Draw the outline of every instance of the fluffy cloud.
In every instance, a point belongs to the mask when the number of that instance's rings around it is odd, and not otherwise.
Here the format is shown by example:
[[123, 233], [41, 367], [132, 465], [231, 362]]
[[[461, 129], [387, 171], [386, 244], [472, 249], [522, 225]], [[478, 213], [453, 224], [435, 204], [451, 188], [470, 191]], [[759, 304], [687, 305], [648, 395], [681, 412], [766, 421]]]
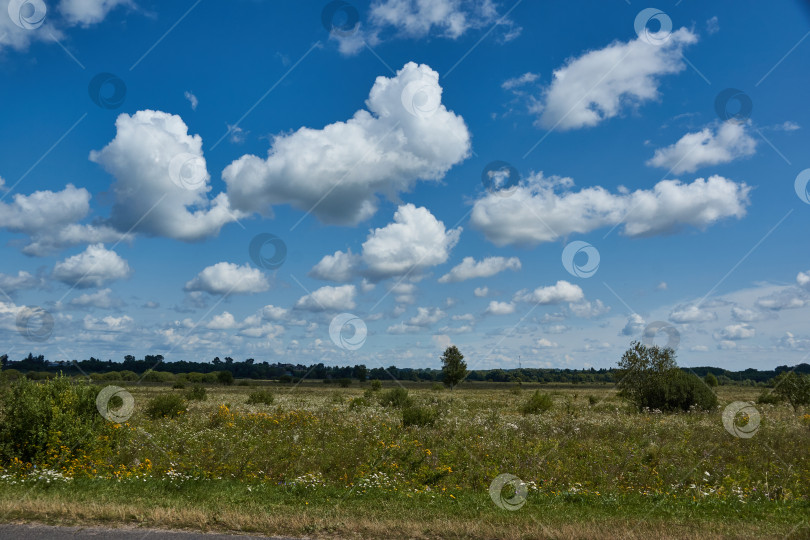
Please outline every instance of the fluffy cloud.
[[368, 110], [359, 110], [347, 122], [337, 122], [320, 129], [302, 128], [291, 134], [279, 135], [274, 139], [266, 159], [251, 155], [243, 156], [229, 165], [223, 172], [231, 204], [241, 211], [271, 213], [271, 206], [285, 203], [307, 212], [311, 212], [323, 222], [333, 224], [357, 224], [376, 213], [379, 193], [394, 199], [400, 192], [409, 190], [418, 179], [439, 180], [454, 165], [469, 156], [470, 135], [462, 118], [447, 110], [441, 102], [442, 90], [438, 83], [438, 75], [429, 66], [407, 63], [393, 78], [377, 77], [366, 102]]
[[539, 348], [555, 348], [559, 347], [558, 343], [554, 342], [551, 341], [545, 338], [541, 338], [536, 341], [535, 345]]
[[356, 287], [353, 285], [345, 285], [336, 287], [326, 286], [320, 288], [311, 293], [300, 298], [295, 305], [296, 309], [306, 310], [314, 312], [325, 311], [336, 311], [352, 309], [355, 307], [354, 298], [356, 294]]
[[580, 287], [564, 280], [560, 280], [554, 285], [543, 287], [539, 287], [530, 292], [522, 291], [516, 293], [515, 300], [543, 305], [557, 304], [565, 302], [578, 302], [584, 299], [584, 293]]
[[187, 126], [180, 117], [159, 111], [143, 110], [132, 115], [122, 114], [116, 120], [117, 135], [104, 149], [91, 152], [90, 159], [101, 165], [116, 178], [112, 188], [115, 198], [110, 217], [111, 224], [120, 231], [129, 231], [187, 241], [195, 241], [217, 234], [222, 226], [244, 216], [240, 212], [232, 210], [227, 196], [221, 193], [210, 201], [206, 195], [211, 189], [210, 178], [202, 152], [202, 138], [198, 135], [189, 135]]
[[107, 288], [91, 293], [86, 293], [74, 298], [70, 301], [70, 305], [80, 307], [93, 307], [103, 309], [109, 309], [123, 306], [123, 301], [120, 299], [113, 296], [111, 289]]
[[499, 14], [497, 7], [492, 0], [377, 0], [370, 5], [368, 20], [364, 24], [358, 22], [353, 32], [333, 32], [330, 37], [339, 42], [339, 49], [342, 54], [351, 55], [355, 54], [363, 48], [366, 42], [376, 45], [383, 40], [382, 35], [393, 33], [400, 37], [421, 38], [430, 35], [438, 35], [450, 39], [457, 39], [468, 31], [491, 26], [497, 23], [503, 31], [499, 39], [503, 42], [511, 41], [520, 35], [522, 29], [509, 18]]
[[36, 288], [42, 286], [45, 281], [40, 277], [35, 276], [25, 271], [18, 271], [17, 275], [4, 274], [0, 273], [0, 290], [7, 294], [20, 290]]
[[410, 275], [417, 276], [424, 269], [446, 262], [452, 249], [458, 242], [462, 229], [447, 230], [443, 222], [439, 221], [425, 208], [407, 204], [398, 208], [394, 215], [394, 222], [386, 226], [371, 231], [362, 246], [362, 254], [353, 256], [350, 251], [345, 253], [339, 251], [332, 255], [327, 255], [311, 270], [311, 276], [338, 282], [344, 282], [361, 275], [376, 281], [395, 276]]
[[600, 187], [588, 187], [576, 192], [571, 191], [557, 192], [554, 188], [561, 183], [555, 178], [548, 179], [538, 173], [516, 188], [509, 198], [492, 192], [475, 201], [471, 217], [472, 226], [482, 231], [489, 240], [500, 246], [510, 244], [532, 245], [549, 241], [575, 233], [586, 233], [600, 228], [623, 224], [623, 234], [633, 237], [673, 233], [686, 225], [704, 228], [724, 218], [733, 217], [740, 218], [745, 216], [750, 188], [744, 183], [738, 184], [720, 176], [712, 176], [707, 180], [700, 177], [688, 185], [676, 180], [665, 180], [658, 183], [650, 190], [637, 190], [631, 193], [622, 192], [615, 195]]
[[508, 269], [513, 270], [519, 270], [521, 267], [521, 262], [516, 256], [508, 259], [503, 257], [488, 257], [477, 263], [473, 257], [465, 257], [460, 264], [453, 268], [450, 272], [438, 279], [439, 283], [447, 283], [464, 281], [469, 279], [485, 277], [490, 277], [498, 273]]
[[206, 324], [206, 328], [216, 330], [224, 330], [233, 329], [239, 326], [234, 316], [229, 312], [227, 311], [215, 316]]
[[737, 324], [733, 325], [729, 325], [714, 334], [715, 339], [720, 341], [725, 340], [735, 340], [748, 339], [754, 337], [756, 333], [754, 328], [745, 324]]
[[61, 0], [58, 7], [59, 11], [63, 14], [68, 23], [87, 26], [101, 22], [111, 10], [120, 5], [132, 5], [131, 0]]
[[219, 262], [202, 270], [196, 277], [186, 283], [185, 290], [191, 292], [199, 291], [215, 295], [240, 294], [241, 293], [248, 294], [262, 292], [269, 288], [269, 284], [265, 275], [258, 268], [253, 268], [248, 265], [241, 265], [225, 262]]
[[567, 130], [593, 126], [605, 120], [619, 115], [627, 104], [638, 104], [658, 98], [659, 78], [664, 75], [678, 73], [687, 67], [681, 58], [684, 47], [697, 42], [697, 35], [682, 27], [670, 35], [666, 43], [657, 46], [649, 44], [639, 38], [629, 42], [615, 42], [602, 49], [590, 51], [579, 57], [568, 61], [566, 65], [554, 71], [552, 82], [533, 110], [539, 114], [538, 122], [543, 128]]
[[670, 313], [669, 318], [672, 322], [679, 323], [687, 323], [704, 322], [716, 320], [718, 318], [716, 313], [706, 309], [704, 309], [696, 305], [695, 305], [677, 307]]
[[757, 142], [746, 132], [747, 124], [732, 121], [728, 121], [721, 124], [716, 131], [711, 127], [707, 127], [698, 132], [688, 133], [675, 143], [667, 147], [656, 150], [653, 157], [647, 161], [647, 165], [669, 169], [672, 173], [679, 174], [685, 172], [692, 172], [702, 167], [727, 163], [739, 158], [754, 155]]
[[595, 302], [587, 301], [569, 304], [569, 308], [574, 315], [581, 318], [594, 318], [609, 312], [611, 308], [607, 306], [600, 300], [596, 300]]
[[632, 314], [628, 319], [626, 325], [621, 331], [621, 335], [630, 336], [639, 336], [644, 330], [646, 325], [645, 321], [643, 317], [637, 314]]
[[534, 82], [539, 78], [539, 74], [534, 73], [530, 72], [527, 72], [522, 75], [518, 77], [508, 79], [501, 84], [501, 87], [506, 90], [512, 90]]
[[26, 255], [43, 256], [63, 248], [89, 243], [104, 243], [132, 239], [132, 235], [123, 234], [104, 224], [84, 225], [76, 223], [86, 217], [90, 210], [90, 193], [85, 189], [68, 184], [62, 191], [53, 192], [49, 190], [37, 191], [29, 195], [15, 194], [11, 203], [0, 202], [0, 228], [4, 228], [11, 232], [24, 234], [29, 237], [29, 242], [21, 249]]
[[474, 296], [479, 297], [486, 297], [489, 293], [489, 288], [487, 286], [475, 288], [473, 292]]
[[408, 320], [409, 325], [421, 327], [427, 327], [437, 322], [446, 316], [445, 312], [436, 307], [430, 308], [419, 307], [417, 310], [417, 315]]
[[486, 313], [494, 315], [507, 315], [512, 313], [515, 311], [515, 307], [513, 303], [494, 301], [490, 301], [490, 302], [486, 310]]
[[88, 246], [82, 253], [70, 257], [54, 265], [53, 275], [54, 279], [78, 288], [99, 287], [111, 281], [128, 278], [132, 272], [127, 262], [116, 253], [105, 248], [103, 244], [96, 244]]
[[121, 332], [130, 330], [134, 325], [134, 319], [126, 315], [119, 317], [107, 316], [100, 319], [87, 315], [82, 322], [85, 330], [97, 332]]
[[735, 306], [731, 310], [731, 314], [733, 319], [740, 322], [753, 322], [765, 320], [773, 317], [773, 315], [762, 311], [743, 308]]

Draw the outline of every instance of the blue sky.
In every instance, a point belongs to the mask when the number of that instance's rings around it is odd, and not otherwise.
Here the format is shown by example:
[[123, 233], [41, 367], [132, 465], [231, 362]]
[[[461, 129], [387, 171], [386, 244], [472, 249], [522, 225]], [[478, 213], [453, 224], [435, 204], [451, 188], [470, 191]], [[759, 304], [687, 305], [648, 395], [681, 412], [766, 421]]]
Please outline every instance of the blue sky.
[[[680, 364], [767, 368], [806, 361], [810, 352], [810, 266], [805, 239], [810, 217], [800, 173], [807, 168], [809, 13], [802, 4], [661, 2], [653, 9], [634, 2], [532, 2], [375, 0], [371, 3], [181, 2], [160, 3], [141, 0], [0, 1], [0, 100], [5, 104], [0, 129], [0, 250], [0, 331], [4, 348], [13, 359], [34, 350], [55, 359], [162, 354], [169, 360], [210, 360], [215, 356], [289, 362], [437, 367], [444, 346], [458, 344], [472, 368], [545, 367], [611, 367], [634, 338], [663, 343], [676, 334]], [[262, 234], [280, 239], [287, 251], [282, 262], [265, 243], [263, 259], [250, 256], [250, 241]]]

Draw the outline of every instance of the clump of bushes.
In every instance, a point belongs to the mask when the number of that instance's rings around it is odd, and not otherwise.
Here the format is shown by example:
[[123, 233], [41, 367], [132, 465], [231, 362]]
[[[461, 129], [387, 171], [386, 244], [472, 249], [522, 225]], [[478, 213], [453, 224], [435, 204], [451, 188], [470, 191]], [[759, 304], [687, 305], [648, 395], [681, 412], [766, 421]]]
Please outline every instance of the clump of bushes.
[[523, 415], [533, 414], [537, 414], [550, 410], [553, 404], [552, 399], [548, 394], [543, 394], [537, 389], [528, 400], [521, 406], [520, 411]]
[[397, 408], [403, 408], [412, 405], [412, 398], [409, 397], [408, 390], [402, 387], [396, 387], [385, 392], [380, 395], [380, 404], [384, 406], [391, 406]]
[[380, 391], [382, 388], [382, 382], [377, 379], [375, 379], [370, 381], [370, 389], [375, 392]]
[[182, 381], [178, 381], [174, 383], [172, 387], [174, 389], [185, 389], [186, 386], [184, 382]]
[[780, 373], [773, 381], [774, 387], [774, 393], [791, 404], [794, 410], [803, 405], [810, 405], [810, 374], [800, 374], [792, 371]]
[[64, 446], [77, 452], [81, 451], [87, 453], [94, 449], [111, 443], [98, 437], [108, 423], [97, 410], [96, 401], [99, 388], [85, 384], [75, 384], [66, 377], [60, 376], [38, 383], [23, 377], [15, 381], [0, 394], [0, 460], [6, 462], [15, 457], [29, 463], [43, 463], [51, 453]]
[[371, 403], [367, 397], [355, 397], [350, 401], [349, 406], [349, 410], [354, 410], [363, 407], [368, 407]]
[[145, 412], [146, 416], [154, 420], [162, 418], [173, 418], [185, 413], [187, 410], [185, 402], [179, 395], [173, 394], [162, 394], [150, 399], [146, 407]]
[[216, 378], [218, 383], [228, 386], [232, 385], [234, 382], [234, 377], [232, 373], [228, 370], [224, 370], [216, 373]]
[[337, 380], [338, 385], [343, 388], [348, 388], [351, 384], [352, 380], [349, 378], [341, 378]]
[[192, 401], [203, 401], [207, 400], [207, 391], [205, 387], [198, 384], [189, 389], [185, 394], [187, 400]]
[[619, 395], [626, 398], [634, 404], [638, 410], [653, 409], [663, 411], [688, 411], [694, 407], [703, 410], [710, 410], [717, 407], [717, 397], [701, 379], [692, 373], [688, 373], [678, 368], [675, 362], [675, 353], [673, 349], [654, 346], [647, 346], [639, 342], [633, 342], [619, 362], [618, 385], [620, 391]]
[[764, 404], [777, 405], [783, 401], [783, 397], [774, 392], [770, 392], [765, 389], [758, 397], [756, 401], [759, 404]]
[[438, 411], [431, 407], [415, 405], [407, 405], [402, 410], [402, 420], [403, 426], [432, 426], [435, 422], [439, 415]]
[[257, 390], [249, 394], [246, 403], [249, 405], [259, 404], [264, 405], [271, 405], [274, 401], [274, 397], [273, 393], [268, 390]]

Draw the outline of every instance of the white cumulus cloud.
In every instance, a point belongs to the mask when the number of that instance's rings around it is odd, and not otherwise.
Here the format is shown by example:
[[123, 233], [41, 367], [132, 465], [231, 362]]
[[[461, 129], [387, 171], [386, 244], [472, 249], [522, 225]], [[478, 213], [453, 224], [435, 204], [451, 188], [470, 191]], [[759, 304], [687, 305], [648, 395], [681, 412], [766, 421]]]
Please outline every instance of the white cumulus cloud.
[[270, 288], [266, 277], [261, 271], [246, 264], [242, 265], [226, 262], [219, 262], [204, 269], [185, 285], [185, 290], [191, 292], [200, 291], [214, 295], [247, 294], [262, 292]]
[[69, 257], [55, 265], [53, 271], [54, 279], [78, 288], [99, 287], [114, 280], [125, 279], [131, 275], [132, 271], [127, 262], [116, 253], [105, 248], [103, 244], [94, 244], [87, 247], [82, 253]]
[[464, 281], [469, 279], [486, 277], [490, 277], [500, 272], [507, 270], [517, 270], [521, 269], [521, 261], [516, 257], [507, 258], [501, 257], [488, 257], [479, 262], [475, 261], [474, 257], [465, 257], [460, 264], [452, 269], [438, 280], [441, 283], [448, 283]]
[[324, 286], [302, 297], [296, 302], [295, 308], [314, 312], [325, 311], [337, 311], [353, 309], [355, 306], [354, 298], [356, 294], [356, 287], [353, 285], [334, 286]]
[[716, 129], [710, 126], [705, 128], [698, 132], [688, 133], [672, 145], [656, 150], [653, 157], [647, 161], [647, 165], [669, 169], [672, 173], [679, 174], [685, 172], [692, 172], [702, 167], [728, 163], [736, 159], [753, 155], [755, 152], [757, 141], [747, 133], [747, 124], [734, 121], [726, 121]]

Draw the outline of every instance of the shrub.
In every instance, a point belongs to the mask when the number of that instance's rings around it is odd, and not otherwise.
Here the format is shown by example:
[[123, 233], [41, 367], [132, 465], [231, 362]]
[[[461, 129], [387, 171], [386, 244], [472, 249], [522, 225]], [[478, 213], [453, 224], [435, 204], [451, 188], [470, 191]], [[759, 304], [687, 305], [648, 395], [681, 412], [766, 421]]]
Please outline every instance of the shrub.
[[347, 388], [351, 385], [351, 381], [352, 382], [350, 378], [341, 378], [337, 380], [337, 382], [341, 388]]
[[150, 399], [146, 406], [145, 413], [152, 420], [166, 417], [171, 418], [178, 416], [186, 412], [186, 406], [184, 401], [179, 395], [173, 394], [162, 394]]
[[216, 373], [217, 382], [221, 384], [228, 386], [232, 385], [234, 382], [234, 378], [232, 373], [227, 370], [223, 370]]
[[664, 411], [689, 410], [693, 407], [708, 410], [717, 407], [717, 398], [710, 388], [697, 376], [677, 368], [674, 350], [670, 348], [649, 347], [638, 342], [633, 342], [630, 349], [625, 352], [619, 363], [618, 386], [620, 390], [619, 395], [630, 400], [638, 410], [653, 409]]
[[291, 383], [293, 379], [290, 375], [285, 374], [278, 377], [278, 382], [281, 383]]
[[351, 400], [349, 404], [349, 410], [354, 410], [362, 407], [366, 407], [370, 406], [370, 402], [368, 398], [364, 397], [356, 397]]
[[402, 418], [403, 426], [432, 426], [435, 422], [439, 414], [437, 410], [431, 407], [414, 405], [407, 405], [402, 410]]
[[175, 377], [172, 373], [163, 371], [159, 371], [149, 370], [143, 374], [142, 379], [143, 381], [152, 382], [172, 382]]
[[251, 386], [251, 382], [243, 379], [238, 382], [238, 386], [242, 387], [246, 387]]
[[800, 374], [793, 372], [783, 372], [774, 379], [774, 393], [778, 395], [789, 402], [795, 411], [799, 406], [810, 404], [810, 374]]
[[433, 382], [431, 385], [431, 390], [434, 391], [439, 391], [443, 390], [443, 386], [442, 384], [437, 382]]
[[521, 407], [520, 412], [525, 415], [532, 414], [537, 414], [550, 410], [553, 404], [552, 398], [548, 394], [544, 394], [537, 390]]
[[178, 381], [174, 383], [172, 387], [174, 389], [185, 389], [186, 386], [184, 382], [182, 381]]
[[408, 394], [408, 390], [402, 387], [396, 387], [380, 395], [380, 404], [384, 406], [392, 406], [398, 408], [406, 407], [412, 405], [412, 400]]
[[15, 381], [21, 378], [23, 374], [19, 370], [15, 369], [5, 369], [0, 372], [0, 380], [7, 381]]
[[195, 385], [188, 390], [185, 394], [187, 400], [192, 401], [192, 400], [199, 401], [203, 401], [207, 400], [207, 391], [205, 387], [201, 385]]
[[777, 405], [783, 401], [783, 397], [774, 392], [769, 392], [768, 390], [764, 390], [758, 397], [756, 402], [759, 404], [764, 404]]
[[592, 395], [589, 395], [588, 398], [589, 405], [592, 406], [596, 405], [599, 401], [597, 397]]
[[370, 389], [375, 392], [381, 390], [382, 388], [382, 382], [377, 379], [375, 379], [370, 382]]
[[274, 395], [268, 390], [256, 390], [258, 391], [251, 392], [248, 396], [246, 403], [250, 405], [259, 404], [267, 405], [271, 405], [274, 401]]
[[12, 383], [8, 389], [0, 394], [0, 459], [5, 462], [16, 457], [26, 462], [43, 463], [48, 455], [64, 446], [72, 450], [86, 452], [106, 443], [98, 436], [108, 423], [99, 413], [96, 406], [96, 399], [99, 389], [85, 384], [75, 384], [62, 375], [53, 379], [38, 383], [22, 378]]
[[708, 386], [713, 388], [718, 386], [718, 380], [715, 375], [710, 372], [704, 377], [704, 381]]

